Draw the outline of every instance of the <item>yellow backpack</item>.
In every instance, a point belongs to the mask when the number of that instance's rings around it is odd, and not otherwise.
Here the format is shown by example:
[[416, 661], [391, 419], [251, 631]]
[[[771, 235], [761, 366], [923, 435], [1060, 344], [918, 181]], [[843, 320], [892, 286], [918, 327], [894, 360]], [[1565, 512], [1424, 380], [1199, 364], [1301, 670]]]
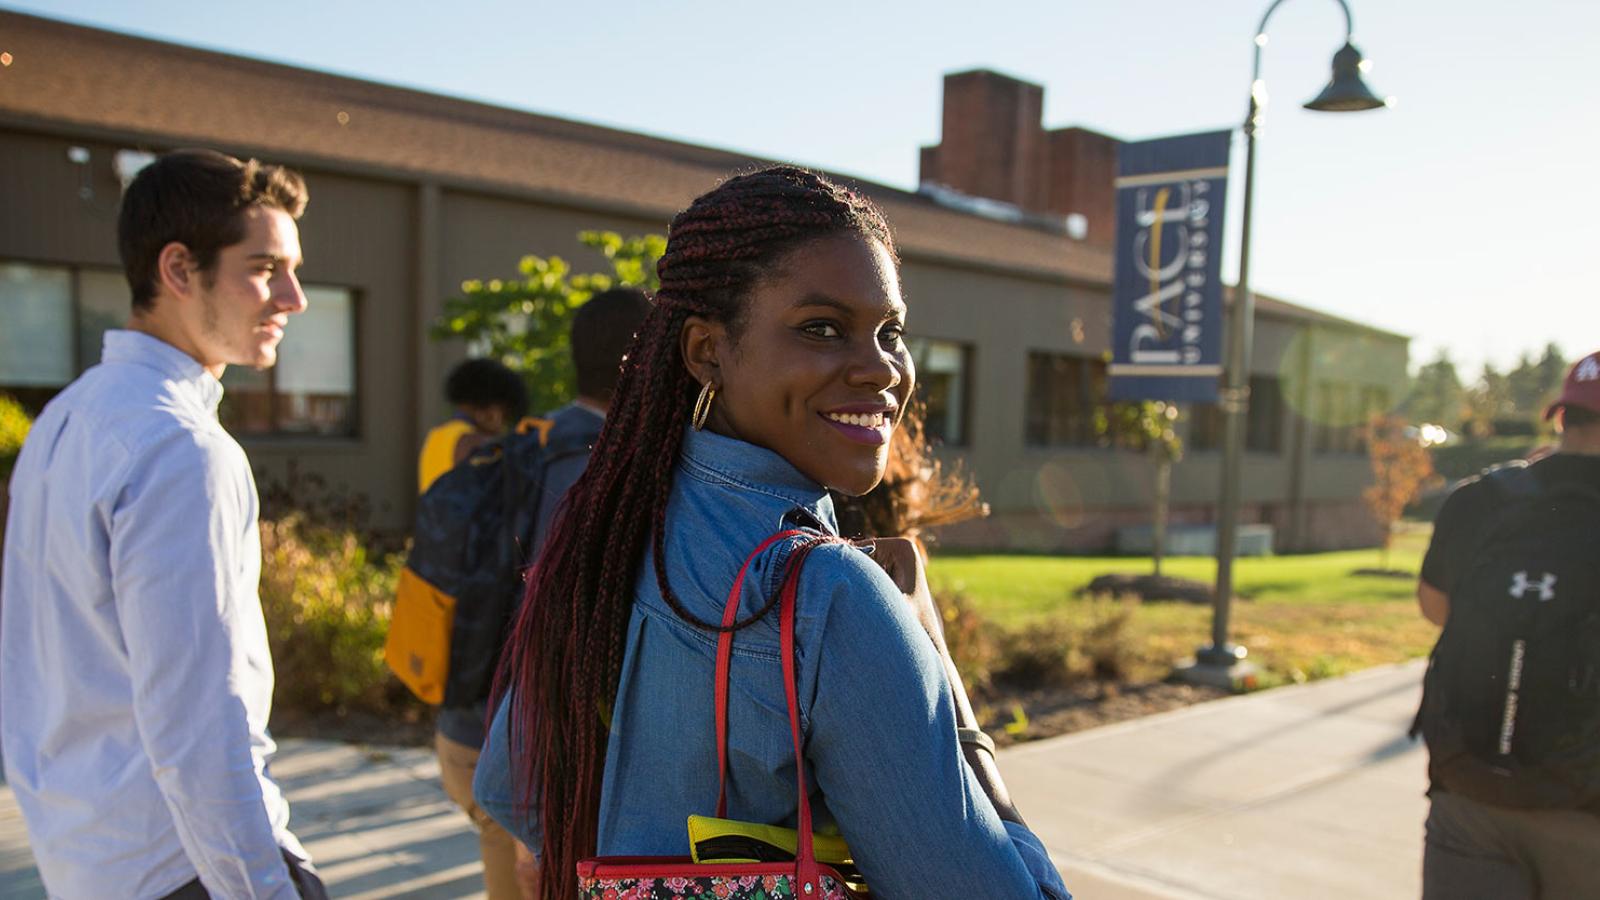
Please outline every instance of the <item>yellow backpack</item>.
[[[385, 664], [420, 700], [432, 705], [478, 699], [450, 695], [481, 693], [491, 677], [505, 621], [514, 605], [522, 560], [517, 556], [519, 539], [525, 539], [535, 511], [525, 508], [536, 502], [543, 481], [544, 447], [552, 422], [529, 416], [518, 423], [515, 435], [483, 445], [464, 461], [436, 479], [420, 499], [411, 553], [401, 572], [384, 651]], [[469, 671], [451, 671], [452, 643], [471, 646]], [[458, 607], [462, 597], [471, 597], [471, 620], [458, 622]], [[468, 634], [456, 635], [458, 628], [468, 628]], [[518, 439], [536, 433], [535, 441]]]

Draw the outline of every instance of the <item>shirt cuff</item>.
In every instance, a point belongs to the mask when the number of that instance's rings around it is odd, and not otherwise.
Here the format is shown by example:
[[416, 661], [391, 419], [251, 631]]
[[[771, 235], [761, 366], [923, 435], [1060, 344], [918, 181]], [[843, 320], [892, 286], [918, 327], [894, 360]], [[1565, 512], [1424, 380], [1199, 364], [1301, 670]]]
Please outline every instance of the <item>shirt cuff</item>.
[[1038, 838], [1024, 826], [1015, 822], [1003, 821], [1004, 826], [1023, 861], [1025, 866], [1040, 888], [1040, 896], [1049, 900], [1072, 900], [1072, 896], [1066, 888], [1058, 870], [1051, 861], [1045, 848]]

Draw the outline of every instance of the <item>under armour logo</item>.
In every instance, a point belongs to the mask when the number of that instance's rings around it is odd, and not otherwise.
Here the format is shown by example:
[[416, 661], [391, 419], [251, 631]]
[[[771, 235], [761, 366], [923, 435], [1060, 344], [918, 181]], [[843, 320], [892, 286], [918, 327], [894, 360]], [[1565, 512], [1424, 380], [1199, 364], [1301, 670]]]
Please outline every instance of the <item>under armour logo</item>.
[[1554, 599], [1555, 595], [1554, 587], [1557, 581], [1556, 575], [1546, 572], [1539, 582], [1530, 582], [1527, 571], [1519, 571], [1514, 575], [1509, 592], [1510, 596], [1520, 600], [1530, 588], [1537, 587], [1540, 602], [1548, 602]]
[[1582, 382], [1600, 380], [1600, 358], [1591, 356], [1584, 359], [1579, 365], [1574, 374], [1574, 380]]

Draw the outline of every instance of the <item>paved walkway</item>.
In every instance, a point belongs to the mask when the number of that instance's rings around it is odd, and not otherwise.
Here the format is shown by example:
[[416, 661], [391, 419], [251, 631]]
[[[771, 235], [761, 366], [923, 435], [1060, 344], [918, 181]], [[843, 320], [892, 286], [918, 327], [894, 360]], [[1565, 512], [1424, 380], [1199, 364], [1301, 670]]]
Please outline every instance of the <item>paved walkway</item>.
[[[1420, 662], [1302, 686], [1232, 698], [1004, 751], [1000, 761], [1013, 795], [1081, 900], [1191, 900], [1195, 898], [1380, 900], [1418, 897], [1425, 756], [1404, 734], [1419, 695]], [[313, 741], [286, 740], [272, 770], [291, 798], [294, 825], [338, 898], [481, 898], [475, 837], [438, 787], [436, 763], [428, 749], [381, 750]], [[0, 785], [0, 899], [43, 896], [11, 792]]]
[[1068, 886], [1081, 898], [1112, 900], [1211, 898], [1285, 900], [1414, 898], [1420, 895], [1421, 825], [1426, 813], [1425, 750], [1405, 737], [1419, 699], [1422, 661], [1336, 679], [1231, 698], [1019, 747], [1004, 754], [1001, 769], [1020, 808], [1063, 871]]

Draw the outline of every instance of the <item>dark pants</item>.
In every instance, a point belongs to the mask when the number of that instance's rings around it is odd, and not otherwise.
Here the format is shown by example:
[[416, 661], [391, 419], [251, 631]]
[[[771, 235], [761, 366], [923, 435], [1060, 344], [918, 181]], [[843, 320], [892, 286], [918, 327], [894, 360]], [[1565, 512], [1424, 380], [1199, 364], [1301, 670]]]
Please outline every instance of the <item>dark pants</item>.
[[[326, 888], [309, 861], [300, 859], [285, 851], [283, 855], [299, 896], [305, 900], [330, 900]], [[210, 895], [197, 877], [161, 900], [209, 900]]]
[[1600, 816], [1588, 812], [1564, 810], [1519, 810], [1493, 806], [1440, 790], [1433, 791], [1427, 822], [1423, 867], [1423, 900], [1559, 900], [1600, 896]]

